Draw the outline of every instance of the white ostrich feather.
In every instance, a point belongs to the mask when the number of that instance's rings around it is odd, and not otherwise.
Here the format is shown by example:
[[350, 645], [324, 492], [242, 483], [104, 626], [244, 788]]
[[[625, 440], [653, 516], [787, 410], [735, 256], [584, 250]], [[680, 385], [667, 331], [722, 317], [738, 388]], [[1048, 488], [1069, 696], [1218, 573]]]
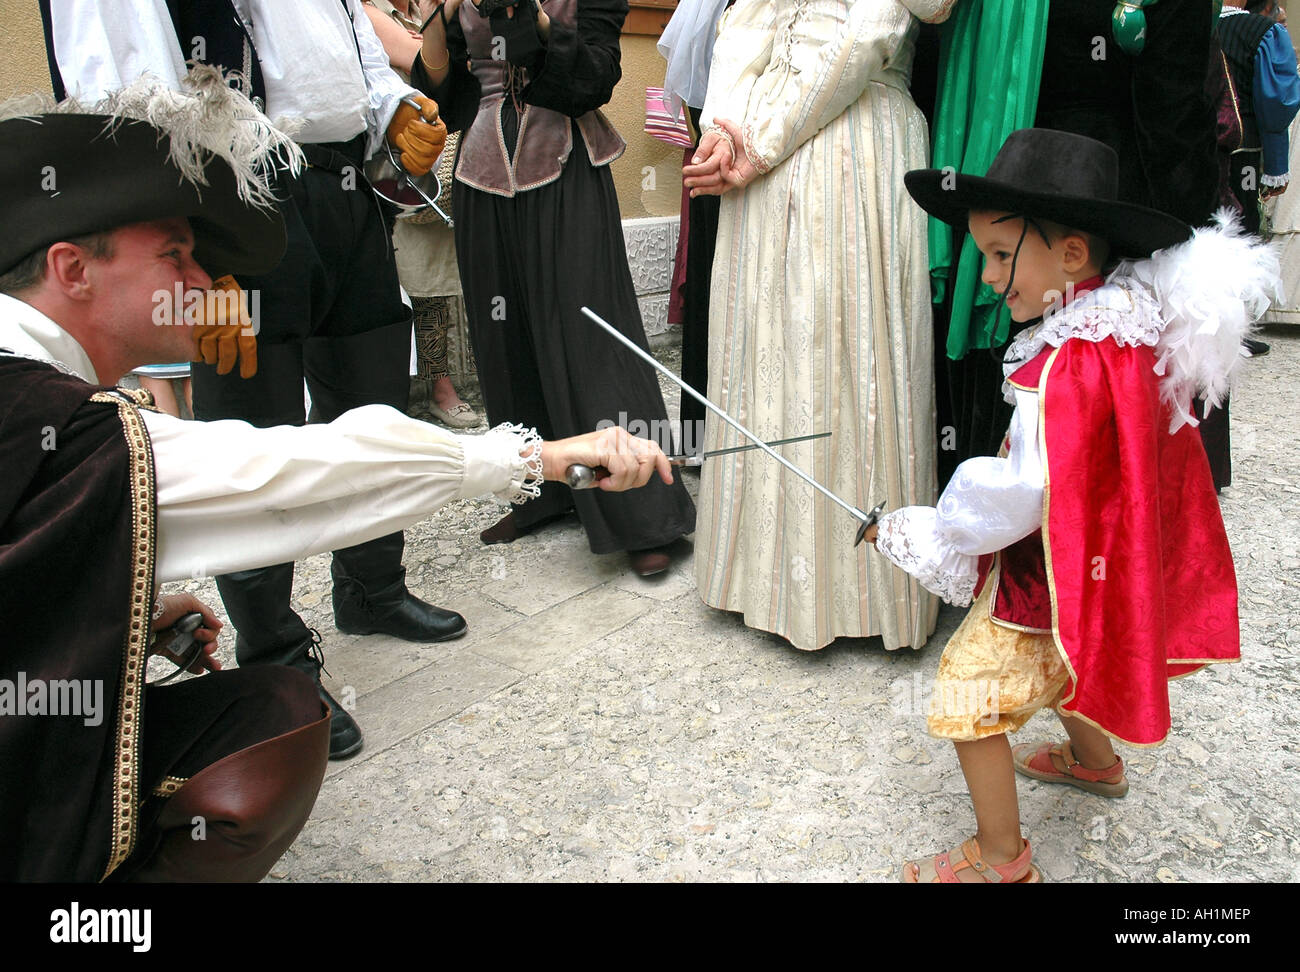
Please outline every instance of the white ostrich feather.
[[1133, 279], [1157, 300], [1164, 323], [1156, 347], [1156, 373], [1162, 376], [1161, 395], [1171, 410], [1171, 434], [1184, 424], [1199, 424], [1191, 408], [1194, 397], [1204, 397], [1207, 409], [1221, 405], [1230, 392], [1241, 362], [1241, 343], [1280, 293], [1280, 263], [1276, 247], [1244, 233], [1236, 215], [1225, 209], [1216, 213], [1214, 225], [1196, 230], [1192, 240], [1157, 252], [1149, 259], [1122, 263], [1109, 279]]
[[218, 68], [195, 64], [182, 80], [182, 90], [174, 90], [153, 75], [145, 75], [94, 103], [70, 99], [57, 103], [48, 95], [24, 95], [0, 104], [0, 120], [50, 113], [109, 115], [108, 130], [126, 120], [145, 121], [170, 136], [170, 158], [184, 178], [199, 186], [208, 185], [204, 172], [210, 154], [222, 158], [233, 170], [240, 200], [265, 209], [274, 206], [273, 179], [277, 167], [297, 173], [304, 162], [302, 153], [289, 134], [276, 128], [244, 95], [231, 86]]

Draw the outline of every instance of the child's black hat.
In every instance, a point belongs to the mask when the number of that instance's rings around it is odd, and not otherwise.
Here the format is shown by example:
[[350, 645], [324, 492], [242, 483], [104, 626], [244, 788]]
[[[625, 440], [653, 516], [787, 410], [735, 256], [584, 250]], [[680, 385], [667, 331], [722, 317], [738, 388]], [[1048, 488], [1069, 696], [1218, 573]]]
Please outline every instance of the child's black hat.
[[1118, 155], [1106, 144], [1069, 132], [1035, 128], [1012, 131], [983, 177], [958, 174], [949, 169], [912, 170], [905, 175], [906, 188], [922, 208], [942, 221], [965, 228], [970, 210], [997, 211], [1047, 220], [1103, 238], [1109, 243], [1113, 257], [1146, 257], [1156, 251], [1188, 240], [1193, 228], [1166, 213], [1118, 200]]

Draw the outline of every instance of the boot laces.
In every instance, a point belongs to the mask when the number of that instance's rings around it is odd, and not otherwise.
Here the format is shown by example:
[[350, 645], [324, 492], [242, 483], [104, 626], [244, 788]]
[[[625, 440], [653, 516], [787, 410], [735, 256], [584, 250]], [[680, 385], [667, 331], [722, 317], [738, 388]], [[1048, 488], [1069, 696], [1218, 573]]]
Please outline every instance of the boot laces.
[[325, 666], [324, 652], [321, 646], [322, 638], [317, 629], [308, 627], [310, 634], [310, 642], [306, 649], [307, 657], [317, 665], [318, 675], [322, 671], [327, 675], [332, 675]]

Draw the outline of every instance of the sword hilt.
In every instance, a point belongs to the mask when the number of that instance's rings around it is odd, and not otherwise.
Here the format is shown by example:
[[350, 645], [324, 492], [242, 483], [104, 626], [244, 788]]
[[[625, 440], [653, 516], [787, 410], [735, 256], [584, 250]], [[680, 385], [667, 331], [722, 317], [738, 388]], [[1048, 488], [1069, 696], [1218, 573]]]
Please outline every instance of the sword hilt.
[[595, 488], [600, 480], [609, 476], [609, 470], [602, 466], [592, 467], [576, 463], [566, 467], [565, 480], [571, 489], [578, 490]]
[[881, 502], [869, 512], [861, 523], [857, 532], [855, 542], [855, 547], [863, 542], [867, 531], [871, 526], [877, 523], [886, 506], [885, 502]]

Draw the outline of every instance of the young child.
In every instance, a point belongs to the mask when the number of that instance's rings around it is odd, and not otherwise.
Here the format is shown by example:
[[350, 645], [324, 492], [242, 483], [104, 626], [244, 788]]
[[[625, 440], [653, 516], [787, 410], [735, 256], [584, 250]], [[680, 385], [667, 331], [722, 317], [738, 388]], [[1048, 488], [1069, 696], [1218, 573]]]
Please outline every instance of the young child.
[[[1170, 727], [1167, 681], [1211, 663], [1239, 660], [1237, 594], [1232, 559], [1190, 400], [1198, 392], [1215, 404], [1225, 395], [1241, 338], [1267, 305], [1278, 265], [1272, 253], [1229, 226], [1196, 232], [1166, 214], [1116, 201], [1118, 160], [1109, 146], [1071, 133], [1026, 128], [1010, 135], [983, 179], [935, 169], [907, 173], [906, 186], [923, 209], [952, 224], [966, 224], [987, 262], [983, 278], [1003, 297], [1016, 323], [1040, 322], [1018, 334], [1006, 351], [1004, 394], [1016, 407], [1001, 457], [976, 457], [960, 465], [935, 507], [907, 507], [884, 516], [874, 539], [880, 552], [952, 604], [975, 603], [941, 657], [928, 720], [930, 734], [954, 741], [975, 809], [977, 835], [947, 853], [903, 865], [904, 882], [1028, 882], [1042, 880], [1021, 833], [1014, 772], [1112, 797], [1124, 796], [1129, 785], [1110, 739], [1146, 746], [1162, 743]], [[1006, 736], [1046, 705], [1054, 705], [1069, 740], [1011, 748]], [[1108, 257], [1150, 257], [1121, 264], [1104, 280], [1100, 274]]]

